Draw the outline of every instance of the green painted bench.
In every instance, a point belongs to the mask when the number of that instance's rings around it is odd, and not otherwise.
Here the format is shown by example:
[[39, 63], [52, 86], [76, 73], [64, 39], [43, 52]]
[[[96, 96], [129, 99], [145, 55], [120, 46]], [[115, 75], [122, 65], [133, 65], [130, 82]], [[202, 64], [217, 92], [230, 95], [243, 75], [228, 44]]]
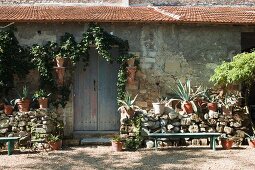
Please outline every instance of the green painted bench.
[[19, 140], [20, 137], [0, 137], [0, 142], [8, 142], [8, 155], [12, 155], [12, 153], [14, 149], [14, 142], [18, 140]]
[[211, 133], [207, 132], [209, 133], [147, 133], [148, 136], [155, 139], [155, 148], [157, 151], [157, 142], [159, 138], [210, 138], [210, 148], [214, 150], [216, 150], [216, 138], [222, 135], [220, 134], [222, 133]]

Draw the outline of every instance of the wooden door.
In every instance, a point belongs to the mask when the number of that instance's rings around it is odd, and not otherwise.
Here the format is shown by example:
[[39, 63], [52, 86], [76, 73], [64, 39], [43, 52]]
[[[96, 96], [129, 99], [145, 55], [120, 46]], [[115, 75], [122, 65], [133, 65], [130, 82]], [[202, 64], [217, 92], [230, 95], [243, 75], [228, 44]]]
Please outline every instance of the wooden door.
[[[115, 131], [119, 129], [119, 115], [117, 111], [117, 75], [119, 66], [115, 63], [111, 64], [107, 62], [100, 56], [98, 54], [95, 48], [91, 48], [89, 52], [90, 56], [89, 65], [84, 72], [83, 68], [83, 64], [81, 61], [77, 66], [75, 71], [74, 84], [74, 131]], [[112, 50], [112, 55], [117, 55], [117, 50]]]

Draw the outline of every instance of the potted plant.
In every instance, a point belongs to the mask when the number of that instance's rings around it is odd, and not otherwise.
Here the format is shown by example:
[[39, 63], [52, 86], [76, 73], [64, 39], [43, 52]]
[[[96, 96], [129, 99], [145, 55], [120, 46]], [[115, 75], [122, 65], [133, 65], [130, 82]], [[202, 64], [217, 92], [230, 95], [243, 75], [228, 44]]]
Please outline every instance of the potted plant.
[[236, 97], [228, 94], [226, 94], [223, 99], [220, 99], [219, 102], [220, 107], [221, 105], [222, 113], [223, 115], [227, 115], [232, 114], [233, 108], [234, 106], [238, 101]]
[[154, 111], [155, 114], [159, 114], [160, 115], [164, 113], [165, 108], [165, 104], [169, 102], [168, 101], [166, 97], [163, 101], [163, 99], [158, 99], [158, 101], [154, 103], [152, 103]]
[[55, 135], [51, 134], [47, 137], [48, 144], [49, 144], [51, 149], [54, 150], [60, 150], [62, 146], [62, 140], [61, 140], [59, 135]]
[[18, 92], [19, 98], [15, 100], [15, 104], [17, 104], [19, 112], [28, 112], [30, 109], [30, 100], [28, 98], [28, 90], [27, 86], [23, 86], [22, 93], [23, 94], [19, 94]]
[[210, 110], [216, 112], [217, 110], [217, 103], [218, 99], [217, 95], [212, 93], [211, 89], [207, 89], [205, 90], [203, 95], [208, 103], [207, 102], [207, 107], [210, 112]]
[[195, 92], [191, 87], [191, 85], [190, 80], [187, 80], [183, 85], [180, 80], [178, 80], [177, 85], [177, 89], [173, 88], [172, 89], [172, 90], [179, 99], [170, 99], [170, 102], [177, 100], [181, 102], [182, 106], [182, 109], [188, 114], [192, 113], [197, 112], [197, 108], [193, 100], [194, 99], [200, 95], [201, 95], [205, 92], [201, 90], [201, 87], [198, 87]]
[[113, 137], [111, 143], [112, 141], [112, 150], [114, 151], [118, 151], [116, 152], [121, 151], [122, 151], [123, 143], [121, 137], [118, 135]]
[[245, 133], [247, 136], [247, 138], [246, 138], [250, 147], [253, 148], [255, 148], [255, 135], [253, 134], [252, 136], [246, 133]]
[[11, 115], [13, 112], [15, 104], [15, 100], [9, 100], [6, 98], [4, 98], [4, 113], [7, 115]]
[[138, 94], [132, 99], [130, 94], [126, 93], [128, 94], [125, 94], [124, 100], [118, 100], [118, 101], [121, 106], [117, 109], [121, 111], [121, 112], [125, 112], [126, 113], [131, 117], [133, 116], [136, 108], [138, 108], [138, 106], [134, 105], [134, 103], [138, 95]]
[[232, 148], [233, 143], [233, 139], [232, 138], [228, 138], [224, 133], [220, 138], [222, 147], [224, 148], [222, 149], [228, 150]]
[[55, 56], [57, 67], [63, 67], [64, 63], [64, 57], [60, 54], [58, 54]]
[[48, 108], [48, 97], [52, 94], [50, 93], [46, 93], [43, 89], [39, 89], [41, 90], [36, 91], [34, 95], [34, 98], [38, 100], [39, 106], [40, 109], [44, 109]]

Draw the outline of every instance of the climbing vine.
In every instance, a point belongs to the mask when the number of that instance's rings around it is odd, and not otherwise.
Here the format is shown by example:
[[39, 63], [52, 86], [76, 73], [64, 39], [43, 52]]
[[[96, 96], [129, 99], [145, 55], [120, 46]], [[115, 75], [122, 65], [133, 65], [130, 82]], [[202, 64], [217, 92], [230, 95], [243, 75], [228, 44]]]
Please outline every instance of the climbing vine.
[[[35, 45], [34, 44], [30, 51], [33, 57], [33, 62], [37, 68], [40, 74], [41, 78], [41, 85], [49, 84], [51, 88], [51, 91], [59, 92], [61, 96], [56, 95], [55, 105], [61, 104], [64, 107], [69, 98], [70, 89], [68, 94], [66, 91], [63, 95], [63, 88], [59, 88], [57, 87], [52, 73], [52, 69], [54, 65], [54, 58], [58, 55], [67, 58], [71, 61], [72, 65], [69, 70], [73, 71], [74, 66], [81, 60], [84, 64], [84, 71], [89, 64], [89, 50], [91, 46], [95, 46], [95, 47], [98, 52], [99, 56], [103, 57], [107, 62], [111, 63], [116, 62], [120, 64], [120, 68], [118, 74], [117, 91], [118, 95], [117, 99], [123, 99], [125, 92], [125, 87], [127, 76], [125, 71], [126, 67], [125, 63], [127, 59], [133, 56], [128, 54], [128, 48], [129, 50], [128, 42], [106, 32], [100, 27], [94, 24], [90, 24], [88, 30], [82, 35], [82, 39], [80, 43], [76, 42], [72, 34], [68, 33], [64, 33], [66, 34], [60, 38], [60, 43], [50, 42], [43, 46]], [[110, 51], [113, 46], [118, 46], [119, 56], [115, 56], [111, 55]], [[68, 85], [65, 85], [65, 89], [68, 90]]]
[[24, 78], [24, 75], [26, 75], [31, 67], [29, 63], [28, 51], [27, 48], [23, 47], [20, 46], [19, 43], [14, 34], [15, 28], [10, 28], [12, 29], [0, 31], [0, 91], [1, 95], [6, 96], [8, 95], [9, 91], [13, 88], [14, 84], [14, 75], [18, 75], [20, 77]]

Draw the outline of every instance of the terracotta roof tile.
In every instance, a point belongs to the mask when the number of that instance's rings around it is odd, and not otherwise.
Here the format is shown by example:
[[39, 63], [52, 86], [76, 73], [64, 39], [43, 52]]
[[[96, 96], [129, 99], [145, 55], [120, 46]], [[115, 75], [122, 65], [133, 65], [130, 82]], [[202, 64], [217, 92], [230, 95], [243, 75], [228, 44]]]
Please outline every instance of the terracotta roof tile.
[[90, 7], [68, 6], [0, 6], [0, 21], [3, 22], [9, 21], [22, 22], [32, 21], [36, 22], [45, 21], [83, 21], [106, 22], [137, 22], [168, 21], [169, 18], [160, 13], [153, 11], [155, 10], [150, 8], [144, 7], [111, 7], [107, 6], [95, 7], [97, 6]]
[[255, 25], [255, 7], [185, 7], [176, 6], [160, 7], [124, 7], [102, 6], [0, 6], [0, 22], [67, 22], [71, 21], [92, 22], [151, 22], [184, 23], [204, 23], [227, 24], [250, 24]]
[[237, 24], [255, 24], [255, 7], [160, 7], [159, 9], [172, 14], [181, 16], [180, 17], [180, 21], [178, 22], [187, 23], [205, 23], [226, 24], [230, 23]]

